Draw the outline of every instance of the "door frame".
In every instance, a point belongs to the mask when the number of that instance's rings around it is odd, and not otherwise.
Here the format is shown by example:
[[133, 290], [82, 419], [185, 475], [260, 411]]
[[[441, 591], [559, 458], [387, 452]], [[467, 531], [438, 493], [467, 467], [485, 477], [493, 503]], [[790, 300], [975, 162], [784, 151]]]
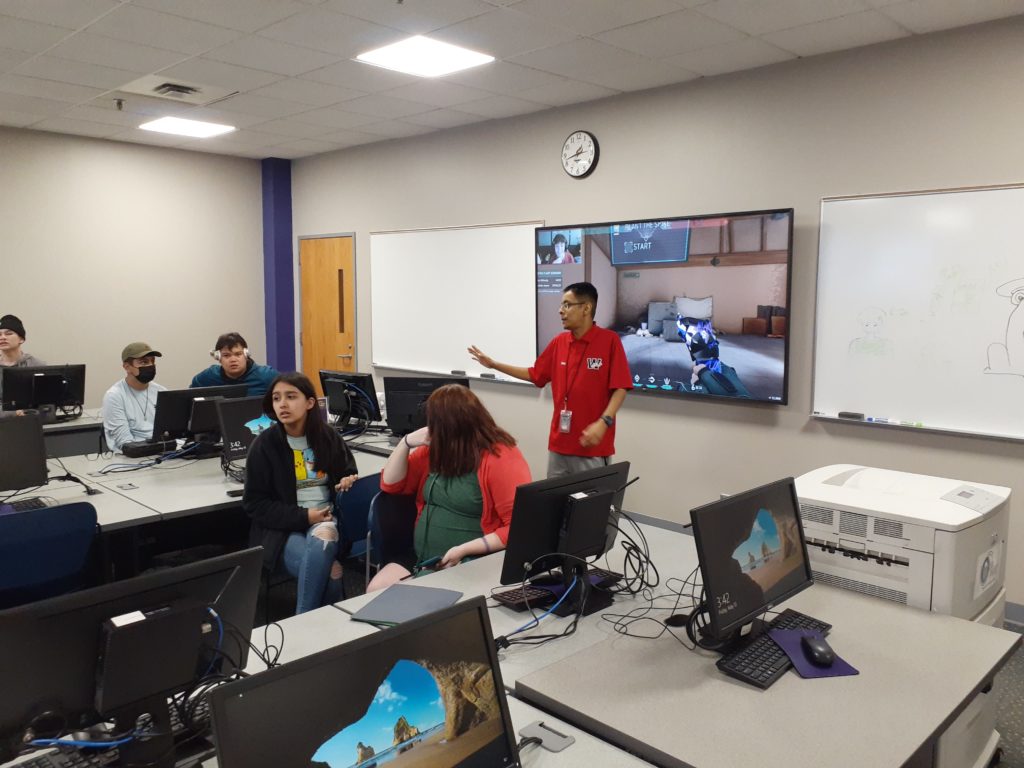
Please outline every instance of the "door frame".
[[304, 357], [305, 351], [301, 342], [302, 328], [302, 292], [300, 255], [301, 241], [342, 237], [350, 237], [352, 241], [353, 267], [353, 316], [354, 320], [353, 339], [354, 369], [359, 371], [359, 351], [358, 332], [359, 328], [358, 313], [359, 309], [358, 290], [358, 261], [357, 240], [355, 231], [297, 236], [294, 253], [293, 268], [293, 277], [295, 289], [295, 347], [297, 351], [296, 370], [302, 371], [304, 367]]

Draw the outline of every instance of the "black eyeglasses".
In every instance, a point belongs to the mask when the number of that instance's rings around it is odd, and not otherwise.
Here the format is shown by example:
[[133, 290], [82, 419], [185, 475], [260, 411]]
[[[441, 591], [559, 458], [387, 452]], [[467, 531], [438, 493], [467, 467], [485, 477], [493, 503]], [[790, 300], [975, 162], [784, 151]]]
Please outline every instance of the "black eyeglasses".
[[562, 301], [559, 307], [563, 310], [567, 310], [575, 306], [579, 306], [584, 304], [588, 302], [572, 302]]

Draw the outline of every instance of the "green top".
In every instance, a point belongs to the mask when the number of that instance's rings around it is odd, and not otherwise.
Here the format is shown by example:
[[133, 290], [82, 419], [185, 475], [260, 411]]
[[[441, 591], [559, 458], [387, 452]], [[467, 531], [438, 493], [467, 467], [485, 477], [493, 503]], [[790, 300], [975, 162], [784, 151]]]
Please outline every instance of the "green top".
[[414, 531], [414, 544], [418, 563], [437, 556], [444, 556], [450, 548], [482, 536], [481, 520], [483, 500], [476, 470], [458, 477], [445, 477], [431, 472], [425, 481], [423, 493], [425, 504]]

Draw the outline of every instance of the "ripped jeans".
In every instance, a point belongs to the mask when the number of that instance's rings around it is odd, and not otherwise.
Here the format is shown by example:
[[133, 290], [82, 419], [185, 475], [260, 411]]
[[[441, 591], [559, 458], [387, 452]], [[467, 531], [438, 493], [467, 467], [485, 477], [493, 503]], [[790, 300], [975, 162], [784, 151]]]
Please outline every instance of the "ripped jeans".
[[313, 525], [304, 533], [290, 533], [282, 552], [282, 562], [287, 572], [298, 579], [296, 613], [303, 613], [340, 600], [342, 580], [338, 578], [330, 578], [339, 545], [338, 529], [335, 522], [324, 522]]

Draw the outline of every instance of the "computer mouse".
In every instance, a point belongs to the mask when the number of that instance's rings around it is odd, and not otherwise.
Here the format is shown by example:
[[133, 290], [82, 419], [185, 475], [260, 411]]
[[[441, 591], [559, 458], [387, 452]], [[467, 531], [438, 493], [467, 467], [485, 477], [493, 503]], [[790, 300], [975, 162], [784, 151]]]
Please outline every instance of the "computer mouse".
[[835, 659], [835, 654], [833, 650], [830, 646], [823, 638], [809, 635], [804, 635], [801, 639], [801, 644], [806, 658], [814, 665], [820, 667], [830, 667], [833, 663]]

